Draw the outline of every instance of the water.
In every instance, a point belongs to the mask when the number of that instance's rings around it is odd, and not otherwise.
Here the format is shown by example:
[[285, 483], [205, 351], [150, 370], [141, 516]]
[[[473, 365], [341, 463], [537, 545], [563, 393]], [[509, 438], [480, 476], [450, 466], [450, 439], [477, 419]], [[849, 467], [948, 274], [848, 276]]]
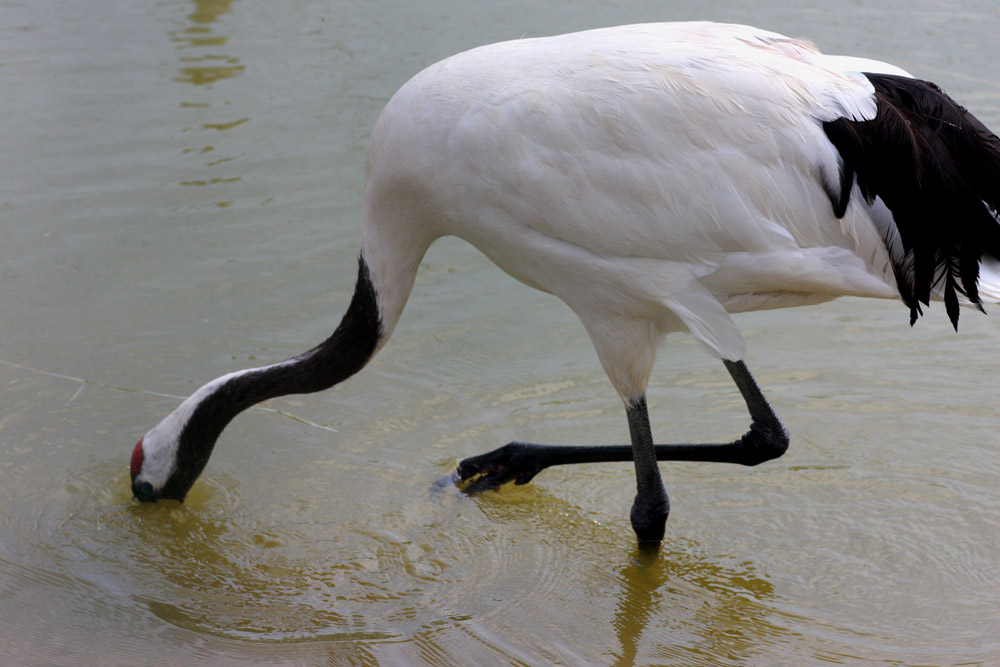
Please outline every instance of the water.
[[[0, 8], [0, 508], [0, 659], [13, 664], [196, 662], [218, 664], [840, 664], [987, 665], [1000, 663], [1000, 517], [995, 318], [966, 313], [956, 336], [939, 305], [911, 331], [902, 304], [845, 300], [811, 308], [739, 316], [751, 352], [748, 362], [794, 436], [788, 456], [754, 470], [692, 463], [663, 466], [674, 509], [659, 560], [636, 553], [627, 517], [634, 483], [629, 464], [547, 470], [532, 484], [472, 498], [429, 489], [460, 460], [515, 438], [556, 443], [624, 442], [625, 416], [580, 326], [565, 306], [508, 278], [463, 243], [446, 240], [432, 247], [393, 341], [365, 372], [327, 393], [276, 400], [235, 420], [185, 505], [139, 506], [129, 500], [127, 462], [134, 441], [201, 383], [231, 370], [286, 358], [321, 340], [334, 327], [353, 290], [367, 137], [383, 103], [411, 74], [441, 57], [486, 42], [636, 21], [706, 18], [744, 22], [814, 39], [826, 50], [887, 59], [939, 83], [994, 128], [1000, 127], [1000, 76], [995, 37], [1000, 20], [994, 2], [742, 3], [736, 8], [675, 2], [476, 3], [180, 1], [149, 3], [7, 0]], [[748, 418], [724, 370], [682, 336], [664, 346], [648, 398], [658, 440], [713, 440], [742, 434]]]

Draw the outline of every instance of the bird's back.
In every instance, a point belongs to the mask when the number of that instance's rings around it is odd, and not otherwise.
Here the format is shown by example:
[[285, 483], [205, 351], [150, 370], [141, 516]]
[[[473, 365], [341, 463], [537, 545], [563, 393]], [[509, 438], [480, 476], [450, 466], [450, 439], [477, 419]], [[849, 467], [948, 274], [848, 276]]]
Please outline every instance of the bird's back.
[[[821, 120], [874, 116], [871, 84], [861, 75], [827, 71], [815, 63], [823, 58], [805, 43], [744, 27], [697, 23], [641, 25], [501, 43], [463, 53], [432, 66], [409, 82], [389, 103], [373, 139], [373, 158], [387, 152], [385, 167], [421, 183], [445, 213], [446, 233], [461, 233], [466, 225], [475, 224], [483, 207], [500, 205], [521, 222], [552, 238], [563, 239], [598, 253], [708, 263], [713, 253], [758, 252], [786, 244], [788, 234], [802, 247], [843, 243], [827, 218], [803, 220], [804, 202], [824, 177], [836, 186], [837, 155], [822, 132]], [[392, 147], [381, 146], [381, 131], [391, 125]]]

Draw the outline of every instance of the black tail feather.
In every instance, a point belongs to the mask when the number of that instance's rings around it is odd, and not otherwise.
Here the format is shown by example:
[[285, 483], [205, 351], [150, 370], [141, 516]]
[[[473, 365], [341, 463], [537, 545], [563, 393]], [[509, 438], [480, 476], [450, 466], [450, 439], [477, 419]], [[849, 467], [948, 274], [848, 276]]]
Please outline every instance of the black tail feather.
[[[912, 325], [922, 313], [921, 304], [928, 305], [932, 291], [941, 287], [948, 317], [957, 329], [960, 294], [982, 309], [977, 286], [980, 262], [984, 253], [1000, 258], [1000, 221], [996, 213], [1000, 205], [1000, 140], [977, 119], [932, 83], [900, 76], [865, 73], [875, 89], [878, 114], [870, 121], [852, 121], [843, 118], [823, 124], [826, 134], [842, 156], [844, 180], [850, 183], [855, 174], [862, 196], [871, 204], [878, 196], [892, 213], [904, 253], [894, 260], [894, 272], [901, 297], [910, 309]], [[834, 212], [841, 216], [847, 206], [840, 201]]]

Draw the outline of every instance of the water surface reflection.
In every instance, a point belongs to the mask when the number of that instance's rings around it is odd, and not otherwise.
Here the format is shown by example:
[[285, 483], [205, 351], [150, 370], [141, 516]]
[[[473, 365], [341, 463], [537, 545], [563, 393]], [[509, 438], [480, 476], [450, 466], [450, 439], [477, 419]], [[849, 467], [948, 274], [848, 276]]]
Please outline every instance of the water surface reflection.
[[[630, 562], [621, 571], [619, 577], [623, 587], [612, 622], [622, 651], [615, 655], [615, 665], [632, 665], [636, 663], [644, 639], [658, 642], [659, 648], [652, 654], [673, 664], [746, 664], [754, 658], [763, 656], [787, 631], [773, 623], [771, 608], [774, 586], [756, 574], [752, 563], [744, 563], [742, 567], [730, 568], [720, 565], [717, 558], [697, 555], [700, 550], [697, 544], [681, 539], [658, 553], [642, 550], [635, 551]], [[665, 629], [681, 634], [686, 630], [694, 635], [689, 641], [662, 640]], [[665, 618], [673, 618], [677, 627], [667, 628], [655, 626]], [[688, 607], [693, 589], [697, 589], [698, 607]]]
[[226, 34], [216, 34], [213, 30], [212, 24], [217, 22], [220, 16], [229, 13], [235, 0], [194, 0], [195, 11], [186, 16], [190, 24], [182, 29], [170, 32], [171, 39], [182, 51], [181, 61], [183, 64], [180, 75], [173, 80], [200, 86], [206, 86], [222, 80], [237, 76], [245, 69], [238, 58], [210, 51], [197, 55], [188, 55], [189, 50], [224, 46], [228, 41]]

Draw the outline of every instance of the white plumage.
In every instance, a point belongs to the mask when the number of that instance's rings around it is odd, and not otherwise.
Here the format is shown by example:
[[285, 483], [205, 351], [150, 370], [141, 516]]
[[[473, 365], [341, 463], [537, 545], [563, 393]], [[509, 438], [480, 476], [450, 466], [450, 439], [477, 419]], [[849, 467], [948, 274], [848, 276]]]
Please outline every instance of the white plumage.
[[[839, 156], [817, 121], [839, 118], [868, 119], [876, 115], [872, 84], [860, 74], [840, 70], [855, 60], [822, 56], [808, 43], [748, 27], [697, 23], [638, 25], [494, 44], [451, 57], [419, 73], [391, 99], [374, 130], [371, 147], [364, 251], [380, 294], [401, 283], [398, 266], [414, 267], [428, 244], [442, 234], [466, 239], [512, 276], [561, 298], [580, 316], [616, 389], [626, 400], [643, 394], [656, 345], [664, 332], [687, 329], [715, 356], [736, 361], [746, 354], [743, 339], [728, 313], [817, 302], [843, 295], [897, 297], [888, 253], [861, 197], [855, 198], [846, 217], [836, 220], [821, 181], [838, 188]], [[391, 331], [403, 302], [399, 297], [383, 302], [382, 319]]]
[[[550, 464], [634, 459], [638, 491], [630, 518], [641, 541], [660, 541], [669, 508], [656, 460], [720, 461], [754, 465], [783, 454], [789, 437], [744, 364], [745, 343], [730, 313], [815, 303], [845, 295], [903, 299], [913, 322], [932, 297], [944, 300], [949, 318], [957, 327], [959, 305], [1000, 299], [1000, 221], [1000, 140], [937, 88], [891, 65], [866, 59], [820, 54], [810, 43], [745, 26], [683, 23], [628, 26], [490, 45], [448, 58], [416, 75], [388, 102], [373, 131], [368, 160], [365, 218], [357, 290], [342, 323], [326, 342], [292, 360], [224, 376], [204, 386], [136, 444], [132, 460], [133, 491], [139, 499], [184, 498], [228, 422], [244, 408], [277, 395], [325, 390], [361, 369], [393, 333], [428, 245], [443, 235], [464, 238], [516, 279], [562, 298], [581, 319], [616, 390], [627, 405], [631, 447], [554, 447], [517, 443], [462, 462], [457, 475], [477, 489], [528, 480]], [[657, 346], [666, 332], [689, 330], [708, 352], [724, 361], [746, 402], [754, 425], [733, 444], [653, 445], [644, 396]]]

